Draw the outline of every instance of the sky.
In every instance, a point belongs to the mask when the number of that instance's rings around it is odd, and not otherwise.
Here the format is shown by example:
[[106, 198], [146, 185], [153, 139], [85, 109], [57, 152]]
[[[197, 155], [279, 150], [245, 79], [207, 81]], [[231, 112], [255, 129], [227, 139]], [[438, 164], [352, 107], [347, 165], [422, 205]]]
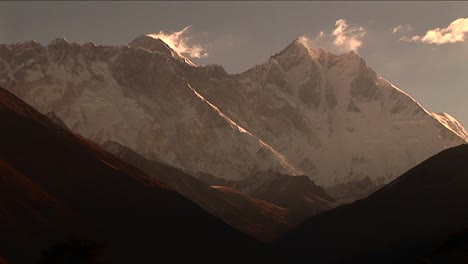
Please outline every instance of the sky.
[[65, 2], [52, 1], [48, 2], [0, 2], [0, 43], [16, 43], [33, 39], [43, 44], [47, 44], [56, 38], [61, 37], [80, 43], [92, 42], [99, 45], [122, 45], [141, 35], [152, 34], [172, 43], [173, 47], [199, 65], [216, 64], [222, 65], [228, 73], [238, 73], [265, 62], [272, 55], [282, 50], [297, 37], [306, 37], [313, 48], [320, 48], [340, 54], [352, 50], [359, 54], [373, 70], [408, 93], [431, 112], [446, 112], [452, 115], [468, 128], [468, 11], [468, 2], [443, 2], [363, 1], [359, 2], [343, 1], [331, 1], [325, 2], [313, 1], [283, 2], [209, 1], [137, 2], [111, 1], [95, 2], [91, 1]]

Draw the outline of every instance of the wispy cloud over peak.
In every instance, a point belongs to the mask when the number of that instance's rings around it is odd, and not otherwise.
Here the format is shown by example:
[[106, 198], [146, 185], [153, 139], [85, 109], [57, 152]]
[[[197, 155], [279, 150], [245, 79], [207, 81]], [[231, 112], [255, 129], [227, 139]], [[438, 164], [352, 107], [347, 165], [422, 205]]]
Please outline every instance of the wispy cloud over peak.
[[316, 47], [320, 47], [330, 51], [339, 53], [353, 51], [358, 52], [359, 49], [363, 44], [362, 38], [366, 35], [366, 29], [360, 26], [349, 26], [347, 19], [340, 19], [335, 22], [335, 28], [329, 32], [321, 31], [310, 41], [311, 45]]
[[167, 44], [178, 53], [190, 56], [195, 58], [206, 57], [208, 56], [208, 54], [203, 46], [199, 45], [194, 45], [189, 44], [190, 37], [187, 36], [188, 30], [192, 27], [189, 25], [179, 31], [169, 34], [162, 31], [158, 33], [146, 34], [149, 36], [155, 38], [159, 38]]
[[345, 48], [350, 51], [357, 51], [361, 47], [362, 43], [362, 38], [365, 36], [366, 32], [364, 28], [359, 26], [360, 27], [350, 27], [345, 19], [338, 19], [335, 24], [336, 28], [333, 32], [333, 36], [335, 36], [334, 45]]

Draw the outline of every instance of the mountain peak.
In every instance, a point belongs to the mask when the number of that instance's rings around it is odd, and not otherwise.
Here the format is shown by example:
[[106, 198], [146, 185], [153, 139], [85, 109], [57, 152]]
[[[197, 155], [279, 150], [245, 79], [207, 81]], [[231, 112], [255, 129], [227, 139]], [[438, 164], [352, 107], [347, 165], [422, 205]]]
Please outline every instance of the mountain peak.
[[151, 52], [157, 52], [165, 54], [170, 57], [172, 57], [178, 60], [188, 64], [192, 66], [197, 66], [191, 61], [182, 55], [178, 53], [165, 42], [159, 38], [155, 38], [148, 35], [141, 35], [128, 44], [131, 47], [136, 49], [138, 48], [142, 48]]
[[309, 47], [308, 40], [307, 38], [302, 36], [303, 37], [298, 37], [292, 41], [291, 45], [301, 45], [305, 47]]
[[159, 52], [170, 56], [174, 56], [175, 52], [170, 46], [160, 39], [159, 38], [155, 38], [145, 35], [141, 35], [128, 44], [130, 46], [136, 49], [137, 48], [142, 48], [152, 52]]
[[285, 56], [299, 57], [303, 58], [306, 53], [311, 57], [315, 59], [322, 60], [328, 57], [332, 57], [337, 58], [341, 61], [348, 61], [353, 62], [351, 61], [362, 63], [364, 60], [354, 51], [350, 51], [345, 53], [337, 54], [323, 49], [318, 47], [313, 47], [311, 46], [308, 38], [304, 36], [295, 39], [282, 51], [274, 55], [281, 55], [279, 56], [287, 55]]
[[279, 53], [282, 54], [286, 54], [295, 56], [299, 54], [304, 54], [306, 53], [311, 54], [315, 54], [315, 52], [310, 46], [308, 42], [308, 39], [304, 37], [299, 37], [295, 39], [284, 49], [284, 50]]
[[305, 37], [299, 37], [294, 40], [284, 49], [280, 52], [273, 55], [267, 63], [279, 63], [283, 69], [287, 70], [291, 67], [301, 63], [305, 61], [312, 61], [316, 56], [316, 52], [309, 46], [308, 41]]
[[55, 39], [51, 42], [48, 44], [53, 46], [58, 45], [65, 45], [70, 43], [64, 38], [57, 38]]
[[12, 45], [22, 49], [27, 50], [34, 50], [40, 48], [42, 48], [42, 45], [38, 42], [34, 40], [30, 40], [28, 41], [16, 44], [14, 44]]
[[[57, 38], [49, 43], [48, 46], [50, 48], [57, 49], [61, 49], [69, 47], [76, 48], [78, 48], [82, 45], [77, 42], [73, 41], [70, 41], [65, 38], [61, 37], [62, 38]], [[39, 44], [35, 46], [40, 46], [40, 44]]]

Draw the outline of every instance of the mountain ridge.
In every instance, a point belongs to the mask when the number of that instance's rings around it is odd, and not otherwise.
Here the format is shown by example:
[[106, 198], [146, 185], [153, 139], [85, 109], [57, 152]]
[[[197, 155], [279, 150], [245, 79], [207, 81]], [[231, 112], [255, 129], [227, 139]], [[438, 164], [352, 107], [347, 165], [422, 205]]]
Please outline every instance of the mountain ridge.
[[[44, 113], [53, 112], [62, 119], [71, 130], [100, 143], [109, 140], [116, 140], [135, 149], [144, 156], [151, 159], [161, 159], [160, 155], [165, 155], [163, 159], [173, 165], [194, 170], [207, 169], [211, 173], [240, 178], [244, 174], [273, 167], [294, 174], [294, 168], [272, 148], [250, 133], [233, 125], [232, 121], [209, 102], [197, 93], [183, 77], [181, 68], [197, 68], [166, 54], [128, 46], [111, 47], [73, 44], [61, 39], [44, 47], [34, 44], [25, 56], [17, 58], [17, 62], [6, 63], [4, 59], [12, 59], [11, 54], [23, 54], [22, 45], [0, 45], [0, 72], [1, 84], [7, 85], [11, 91]], [[209, 156], [215, 161], [215, 156], [224, 162], [213, 162], [204, 158]], [[95, 111], [101, 111], [100, 116], [93, 115]], [[205, 138], [197, 137], [200, 133], [206, 134]], [[178, 139], [185, 136], [185, 142]], [[144, 137], [150, 144], [144, 143]], [[190, 155], [190, 159], [183, 158]]]
[[[204, 171], [219, 177], [238, 180], [250, 174], [271, 169], [295, 175], [305, 174], [320, 185], [327, 187], [352, 181], [359, 181], [368, 177], [377, 185], [387, 183], [419, 162], [443, 149], [466, 142], [468, 132], [453, 118], [437, 115], [428, 111], [409, 95], [374, 72], [362, 58], [352, 52], [337, 56], [321, 49], [312, 49], [305, 40], [299, 38], [264, 63], [239, 74], [227, 74], [220, 65], [193, 66], [170, 55], [141, 48], [133, 48], [128, 45], [116, 47], [71, 44], [63, 41], [57, 55], [42, 57], [29, 50], [41, 48], [32, 42], [30, 49], [18, 50], [23, 57], [38, 60], [22, 66], [7, 62], [17, 50], [16, 46], [0, 46], [0, 84], [6, 85], [16, 94], [44, 112], [53, 111], [74, 131], [101, 143], [107, 140], [115, 140], [129, 146], [147, 158], [161, 160], [188, 171]], [[59, 65], [49, 65], [50, 57], [59, 58]], [[100, 120], [93, 114], [96, 110], [104, 113]], [[132, 112], [125, 114], [110, 103]], [[423, 142], [430, 142], [422, 148], [416, 146]], [[195, 160], [182, 160], [188, 154]], [[181, 139], [192, 142], [190, 148]], [[162, 41], [145, 37], [153, 43]], [[334, 162], [342, 163], [342, 167], [335, 167]], [[223, 138], [236, 143], [229, 145]], [[149, 144], [143, 144], [144, 137]]]
[[[199, 88], [199, 92], [248, 130], [257, 135], [291, 161], [292, 165], [311, 177], [316, 182], [327, 187], [351, 181], [359, 181], [368, 177], [378, 185], [387, 183], [421, 161], [443, 149], [463, 143], [468, 139], [466, 130], [453, 118], [439, 118], [427, 110], [417, 101], [405, 92], [377, 74], [360, 56], [353, 52], [337, 55], [320, 49], [316, 50], [312, 49], [303, 41], [295, 40], [284, 50], [271, 56], [269, 60], [242, 73], [226, 76], [227, 80], [215, 81], [196, 74], [188, 77]], [[417, 143], [427, 143], [423, 149], [417, 147]], [[341, 168], [336, 168], [335, 163], [344, 164]]]

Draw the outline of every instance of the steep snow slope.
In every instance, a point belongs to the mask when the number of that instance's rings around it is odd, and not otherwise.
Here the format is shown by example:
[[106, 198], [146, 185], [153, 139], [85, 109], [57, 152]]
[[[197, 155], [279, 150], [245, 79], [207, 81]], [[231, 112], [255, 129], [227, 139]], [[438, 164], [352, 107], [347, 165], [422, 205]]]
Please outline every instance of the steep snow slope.
[[99, 143], [111, 140], [117, 141], [135, 150], [146, 158], [162, 160], [175, 166], [194, 171], [203, 171], [229, 178], [240, 178], [251, 173], [272, 168], [283, 172], [295, 174], [297, 171], [275, 150], [231, 120], [212, 104], [197, 93], [183, 77], [183, 72], [197, 67], [171, 49], [161, 40], [144, 36], [138, 38], [128, 45], [116, 47], [99, 46], [89, 43], [82, 45], [68, 42], [63, 39], [57, 39], [45, 47], [34, 41], [11, 45], [0, 44], [0, 85], [4, 86], [43, 113], [53, 112], [64, 121], [71, 130]]
[[453, 117], [449, 114], [444, 112], [440, 113], [432, 113], [433, 116], [441, 123], [450, 130], [452, 131], [461, 137], [461, 138], [468, 139], [468, 131], [464, 129], [464, 127]]
[[222, 111], [255, 135], [260, 137], [290, 160], [293, 166], [301, 170], [319, 184], [327, 186], [362, 180], [368, 177], [378, 184], [389, 182], [423, 160], [446, 148], [464, 143], [468, 137], [467, 131], [453, 118], [448, 115], [431, 114], [410, 96], [388, 81], [378, 76], [359, 56], [352, 52], [338, 56], [319, 49], [314, 51], [304, 40], [297, 39], [281, 52], [272, 56], [267, 62], [240, 74], [230, 76], [223, 73], [222, 69], [212, 70], [215, 66], [193, 69], [187, 78], [199, 88], [199, 92], [216, 105]]

